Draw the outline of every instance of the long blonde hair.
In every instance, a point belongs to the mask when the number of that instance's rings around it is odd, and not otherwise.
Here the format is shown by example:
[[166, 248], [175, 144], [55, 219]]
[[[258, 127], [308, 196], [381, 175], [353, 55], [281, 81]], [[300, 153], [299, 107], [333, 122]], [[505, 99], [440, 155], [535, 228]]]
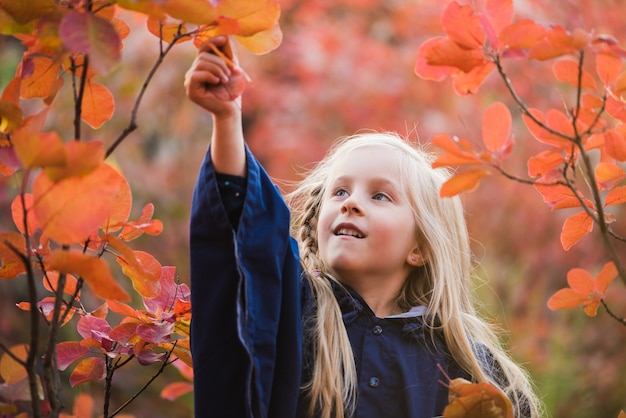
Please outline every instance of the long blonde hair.
[[[523, 410], [535, 417], [539, 416], [540, 404], [525, 373], [504, 351], [491, 327], [478, 317], [471, 299], [469, 285], [472, 269], [469, 239], [460, 198], [439, 198], [439, 188], [451, 175], [446, 169], [432, 169], [432, 154], [392, 133], [363, 133], [338, 141], [324, 158], [287, 197], [292, 210], [292, 231], [299, 243], [302, 263], [308, 277], [316, 303], [316, 314], [311, 333], [315, 353], [311, 378], [303, 387], [310, 399], [310, 415], [319, 414], [323, 418], [350, 416], [356, 402], [356, 373], [352, 351], [340, 310], [328, 278], [335, 280], [325, 268], [323, 261], [318, 257], [316, 231], [318, 218], [330, 171], [355, 149], [374, 146], [396, 152], [402, 180], [415, 216], [416, 234], [428, 261], [425, 265], [414, 270], [408, 278], [397, 299], [398, 306], [405, 310], [418, 305], [427, 306], [431, 332], [437, 328], [442, 331], [449, 350], [459, 365], [479, 382], [487, 381], [501, 388], [517, 407], [516, 416], [520, 416]], [[494, 375], [492, 367], [496, 362], [502, 370]]]

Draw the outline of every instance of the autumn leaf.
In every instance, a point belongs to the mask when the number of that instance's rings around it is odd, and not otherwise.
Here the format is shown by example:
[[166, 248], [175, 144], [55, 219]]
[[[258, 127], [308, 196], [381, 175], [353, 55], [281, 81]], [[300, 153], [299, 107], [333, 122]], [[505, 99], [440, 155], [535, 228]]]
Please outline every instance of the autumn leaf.
[[88, 55], [90, 63], [99, 74], [106, 74], [120, 61], [121, 40], [112, 23], [106, 19], [90, 13], [85, 13], [77, 11], [71, 11], [64, 16], [59, 27], [59, 36], [63, 42], [70, 51]]
[[500, 33], [499, 38], [500, 44], [506, 45], [508, 51], [525, 50], [531, 49], [536, 45], [543, 40], [547, 32], [546, 28], [532, 20], [528, 19], [521, 19], [504, 27]]
[[107, 164], [103, 163], [90, 173], [84, 176], [76, 176], [64, 179], [55, 183], [44, 173], [40, 174], [35, 180], [33, 187], [34, 205], [37, 218], [45, 234], [59, 243], [80, 243], [85, 241], [90, 234], [98, 229], [105, 221], [111, 213], [120, 190], [126, 182], [122, 175]]
[[129, 300], [129, 296], [117, 283], [111, 273], [108, 265], [104, 260], [90, 256], [74, 250], [67, 251], [63, 250], [54, 250], [45, 260], [46, 264], [50, 269], [65, 273], [73, 274], [84, 279], [95, 295], [103, 299]]
[[165, 42], [170, 43], [176, 38], [180, 41], [185, 41], [191, 39], [191, 37], [182, 37], [180, 36], [188, 32], [186, 26], [182, 23], [177, 21], [161, 20], [149, 16], [147, 20], [147, 27], [150, 33], [161, 39]]
[[583, 237], [593, 230], [594, 219], [586, 212], [580, 212], [567, 218], [563, 225], [561, 233], [561, 243], [565, 251], [567, 251]]
[[441, 16], [441, 20], [443, 29], [450, 39], [462, 48], [469, 49], [477, 49], [482, 47], [485, 41], [485, 35], [481, 26], [480, 18], [475, 14], [471, 5], [460, 5], [454, 1], [449, 3]]
[[33, 71], [27, 76], [23, 76], [21, 84], [20, 97], [24, 99], [37, 98], [44, 98], [51, 95], [55, 87], [56, 81], [59, 77], [58, 76], [61, 64], [56, 62], [45, 56], [37, 56], [29, 58], [22, 62], [21, 67], [27, 64], [32, 65]]
[[605, 201], [605, 206], [618, 205], [626, 202], [626, 186], [620, 186], [610, 191], [607, 195]]
[[55, 10], [56, 5], [54, 0], [29, 0], [28, 2], [11, 0], [0, 0], [0, 9], [2, 9], [18, 23], [23, 24], [30, 22], [47, 14]]
[[483, 142], [486, 148], [493, 154], [502, 156], [507, 153], [507, 149], [510, 150], [512, 140], [511, 135], [512, 118], [508, 107], [500, 102], [496, 102], [487, 108], [483, 116], [482, 123], [482, 130]]
[[174, 382], [168, 384], [161, 390], [160, 395], [161, 398], [173, 401], [177, 399], [182, 396], [192, 392], [193, 390], [193, 384], [188, 382]]
[[610, 53], [599, 52], [595, 57], [596, 59], [596, 72], [605, 86], [611, 86], [617, 78], [621, 72], [623, 65], [621, 58]]
[[436, 66], [453, 67], [463, 72], [468, 73], [475, 68], [485, 64], [487, 62], [483, 55], [482, 51], [475, 49], [465, 49], [460, 46], [449, 38], [442, 37], [440, 38], [434, 38], [431, 42], [422, 45], [419, 52], [429, 66]]
[[5, 134], [11, 133], [19, 127], [22, 123], [23, 116], [21, 108], [17, 105], [13, 103], [6, 101], [0, 101], [0, 133]]
[[608, 155], [615, 159], [619, 161], [626, 161], [626, 139], [622, 133], [616, 129], [611, 129], [604, 132], [604, 149]]
[[136, 239], [144, 233], [151, 235], [157, 235], [161, 233], [163, 229], [163, 224], [161, 221], [152, 219], [154, 212], [154, 205], [150, 203], [144, 207], [138, 221], [124, 222], [114, 225], [123, 225], [123, 229], [120, 233], [119, 238], [127, 242]]
[[251, 52], [258, 55], [264, 54], [274, 50], [282, 43], [283, 36], [282, 31], [277, 21], [270, 29], [257, 32], [252, 35], [244, 37], [235, 35], [234, 37], [240, 44]]
[[100, 128], [104, 123], [112, 118], [115, 108], [115, 104], [113, 96], [109, 89], [105, 86], [90, 79], [87, 81], [82, 102], [81, 119], [90, 126], [95, 129]]
[[[16, 383], [28, 376], [27, 369], [13, 358], [4, 352], [0, 358], [0, 375], [5, 383], [10, 384]], [[29, 346], [26, 344], [20, 344], [10, 347], [10, 352], [17, 358], [23, 362], [25, 362], [27, 358], [29, 350]]]
[[568, 59], [564, 59], [555, 62], [553, 66], [553, 71], [557, 80], [570, 84], [572, 86], [577, 88], [579, 83], [579, 77], [580, 79], [580, 88], [585, 89], [596, 90], [596, 85], [595, 81], [589, 72], [579, 67], [579, 62]]
[[[580, 207], [581, 205], [580, 201], [575, 192], [571, 188], [561, 184], [549, 184], [535, 183], [534, 187], [542, 196], [544, 201], [548, 206], [552, 210], [567, 208]], [[589, 199], [582, 198], [583, 202], [589, 207], [593, 207], [593, 203]]]
[[596, 316], [598, 307], [603, 299], [607, 289], [612, 282], [617, 276], [617, 270], [613, 262], [609, 262], [604, 265], [597, 277], [593, 279], [589, 272], [580, 268], [575, 268], [570, 270], [567, 275], [568, 288], [561, 289], [554, 294], [548, 301], [548, 307], [553, 310], [568, 309], [582, 307], [587, 315], [591, 317]]
[[[32, 236], [39, 227], [39, 224], [33, 209], [33, 196], [29, 193], [22, 195], [17, 195], [12, 202], [11, 207], [12, 218], [16, 227], [22, 234], [26, 234]], [[28, 230], [27, 234], [24, 221], [26, 215], [26, 223]]]
[[577, 29], [572, 34], [559, 25], [555, 25], [546, 30], [544, 38], [532, 47], [529, 53], [529, 58], [544, 61], [574, 52], [583, 48], [588, 44], [588, 36], [583, 30]]
[[57, 366], [59, 370], [64, 370], [72, 364], [88, 355], [92, 351], [87, 347], [81, 345], [80, 342], [74, 341], [64, 341], [56, 344], [57, 358]]
[[[18, 251], [26, 252], [25, 247], [26, 246], [24, 237], [20, 233], [14, 232], [0, 232], [0, 279], [12, 279], [21, 274], [26, 272], [26, 267], [20, 256], [14, 252], [14, 248]], [[22, 255], [26, 258], [26, 253]]]
[[512, 402], [508, 398], [500, 389], [486, 382], [478, 383], [472, 383], [462, 378], [458, 378], [451, 381], [449, 385], [449, 403], [444, 410], [443, 414], [443, 418], [514, 418]]
[[489, 171], [480, 169], [475, 169], [455, 175], [445, 182], [442, 186], [439, 193], [441, 197], [451, 197], [463, 192], [470, 192], [476, 189], [481, 179], [486, 175], [490, 174]]
[[62, 166], [47, 166], [45, 170], [46, 174], [52, 181], [56, 182], [69, 177], [86, 175], [92, 172], [100, 166], [104, 160], [105, 152], [103, 143], [99, 141], [70, 141], [64, 144], [64, 148], [66, 160], [66, 164]]
[[100, 380], [104, 378], [106, 373], [104, 358], [102, 357], [91, 357], [81, 361], [76, 367], [72, 373], [69, 380], [72, 387], [74, 387], [78, 385], [89, 381]]
[[596, 166], [595, 172], [597, 181], [599, 186], [600, 190], [605, 190], [613, 188], [618, 182], [626, 178], [626, 173], [623, 168], [616, 164], [612, 162], [599, 162]]
[[[545, 150], [534, 156], [529, 158], [527, 163], [529, 176], [533, 178], [547, 176], [552, 171], [556, 170], [556, 168], [566, 162], [565, 158], [559, 150]], [[560, 172], [558, 172], [559, 176]]]
[[[45, 289], [51, 292], [55, 293], [58, 287], [59, 277], [59, 273], [54, 271], [47, 271], [43, 279], [43, 284]], [[65, 285], [63, 291], [66, 294], [71, 296], [77, 293], [78, 283], [76, 277], [70, 274], [66, 274], [65, 281]]]
[[482, 163], [481, 159], [476, 156], [476, 154], [471, 145], [466, 139], [454, 137], [444, 134], [437, 134], [429, 140], [433, 145], [444, 150], [444, 153], [439, 155], [432, 165], [433, 168], [457, 165], [473, 165]]
[[460, 72], [456, 73], [454, 77], [453, 86], [456, 93], [460, 95], [475, 94], [486, 78], [497, 66], [493, 63], [487, 61], [481, 65], [474, 68], [469, 73]]
[[12, 141], [16, 154], [23, 166], [27, 168], [45, 167], [54, 166], [52, 167], [65, 166], [67, 163], [67, 157], [63, 143], [57, 132], [36, 132], [31, 130], [28, 125], [24, 125], [12, 135]]
[[120, 256], [116, 260], [122, 267], [123, 273], [130, 278], [134, 288], [141, 295], [145, 297], [154, 297], [158, 295], [160, 291], [159, 279], [161, 275], [161, 264], [150, 254], [143, 251], [133, 251], [132, 256], [128, 254]]

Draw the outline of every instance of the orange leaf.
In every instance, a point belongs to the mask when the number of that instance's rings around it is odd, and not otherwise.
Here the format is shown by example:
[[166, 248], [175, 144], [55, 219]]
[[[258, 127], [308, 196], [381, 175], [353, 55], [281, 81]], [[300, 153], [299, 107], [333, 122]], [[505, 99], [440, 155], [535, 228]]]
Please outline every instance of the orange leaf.
[[487, 0], [485, 7], [486, 7], [486, 13], [496, 33], [500, 33], [504, 28], [511, 24], [514, 13], [513, 0]]
[[31, 59], [33, 67], [32, 73], [22, 79], [21, 86], [20, 97], [24, 99], [37, 98], [44, 98], [50, 96], [54, 89], [61, 65], [59, 63], [53, 62], [50, 58], [42, 56], [36, 56]]
[[572, 33], [567, 32], [562, 26], [557, 25], [551, 27], [545, 34], [543, 40], [534, 46], [529, 53], [529, 58], [540, 60], [546, 60], [561, 56], [583, 48], [588, 42], [586, 33], [579, 29]]
[[157, 235], [161, 233], [163, 229], [163, 223], [158, 220], [151, 220], [154, 213], [154, 205], [150, 203], [143, 208], [140, 218], [135, 222], [123, 222], [124, 227], [120, 233], [119, 238], [125, 241], [130, 241], [137, 238], [143, 234], [144, 232], [150, 235]]
[[17, 105], [6, 101], [0, 101], [0, 133], [4, 134], [11, 133], [15, 130], [22, 124], [23, 116], [21, 108]]
[[[45, 276], [43, 280], [43, 284], [45, 288], [49, 291], [54, 293], [58, 287], [59, 273], [52, 271], [48, 271]], [[66, 274], [65, 284], [64, 289], [64, 293], [70, 295], [74, 295], [76, 291], [77, 287], [77, 281], [76, 277], [70, 274]]]
[[573, 268], [568, 272], [567, 277], [567, 281], [569, 286], [574, 290], [580, 294], [586, 296], [590, 295], [594, 290], [594, 284], [593, 279], [590, 273], [584, 269], [580, 268]]
[[[217, 3], [215, 11], [218, 16], [225, 17], [235, 20], [239, 27], [238, 31], [233, 34], [242, 37], [246, 37], [254, 35], [257, 33], [271, 29], [277, 24], [280, 14], [280, 6], [278, 0], [261, 0], [244, 2], [236, 0], [222, 0]], [[196, 23], [207, 23], [206, 21]]]
[[111, 213], [118, 194], [126, 181], [119, 173], [107, 164], [103, 163], [96, 169], [87, 175], [80, 177], [69, 177], [54, 184], [43, 172], [35, 181], [33, 187], [33, 193], [35, 201], [35, 212], [45, 234], [59, 243], [71, 243], [82, 242], [103, 223]]
[[254, 54], [265, 54], [277, 48], [282, 43], [283, 35], [278, 22], [272, 27], [272, 28], [258, 32], [253, 35], [245, 37], [237, 36], [235, 34], [234, 38], [243, 46]]
[[626, 140], [622, 134], [615, 129], [611, 129], [604, 132], [604, 148], [609, 156], [619, 161], [626, 161]]
[[13, 133], [12, 138], [13, 146], [17, 156], [24, 167], [29, 168], [55, 166], [63, 166], [67, 164], [67, 158], [62, 140], [56, 132], [37, 132], [31, 131], [29, 125], [25, 125]]
[[54, 0], [33, 0], [28, 2], [16, 1], [4, 1], [0, 2], [1, 7], [0, 8], [10, 16], [17, 22], [21, 24], [25, 24], [43, 16], [55, 10], [55, 4]]
[[511, 140], [511, 129], [512, 119], [509, 109], [502, 102], [496, 102], [488, 107], [483, 116], [482, 123], [483, 142], [488, 150], [495, 154], [501, 154], [504, 149], [508, 147]]
[[[529, 112], [533, 115], [537, 122], [527, 115], [523, 113], [522, 118], [531, 134], [540, 142], [559, 147], [563, 147], [568, 145], [569, 141], [557, 135], [552, 133], [545, 128], [547, 126], [552, 128], [546, 120], [543, 113], [537, 109], [529, 109]], [[556, 117], [552, 115], [552, 120], [556, 119]]]
[[588, 300], [588, 297], [584, 296], [577, 292], [569, 288], [565, 288], [559, 290], [554, 294], [550, 297], [547, 303], [548, 307], [552, 310], [569, 309], [577, 308], [578, 307]]
[[[148, 17], [147, 22], [147, 27], [150, 33], [161, 39], [165, 42], [170, 43], [174, 40], [175, 37], [185, 33], [187, 33], [186, 27], [179, 22], [175, 21], [160, 20], [153, 17]], [[184, 40], [191, 39], [188, 38]]]
[[[567, 208], [580, 207], [581, 205], [579, 200], [574, 192], [567, 186], [559, 184], [547, 184], [535, 183], [534, 187], [543, 197], [544, 202], [546, 203], [551, 210]], [[583, 199], [588, 206], [593, 207], [592, 203], [586, 199]]]
[[585, 212], [580, 212], [567, 218], [564, 223], [561, 233], [561, 243], [565, 251], [567, 251], [583, 237], [587, 234], [592, 231], [594, 219]]
[[449, 403], [444, 410], [443, 415], [444, 418], [514, 418], [513, 405], [506, 395], [498, 388], [486, 382], [476, 383], [472, 383], [462, 378], [458, 378], [450, 381], [449, 392]]
[[83, 176], [95, 170], [104, 161], [105, 153], [103, 143], [99, 141], [70, 141], [65, 144], [65, 153], [67, 160], [66, 166], [60, 167], [46, 167], [46, 173], [51, 180], [55, 182], [73, 176]]
[[20, 233], [14, 232], [0, 232], [0, 279], [12, 279], [21, 274], [26, 272], [26, 267], [23, 260], [16, 254], [10, 246], [11, 246], [21, 252], [25, 257], [27, 254], [25, 249], [26, 243], [24, 238]]
[[437, 38], [437, 40], [427, 44], [423, 44], [422, 55], [428, 65], [435, 66], [440, 66], [453, 67], [467, 73], [476, 67], [483, 65], [486, 61], [481, 50], [475, 49], [465, 49], [461, 47], [453, 41], [448, 38]]
[[[0, 357], [0, 376], [6, 384], [13, 384], [23, 379], [28, 376], [26, 368], [17, 362], [10, 356], [6, 353], [3, 353], [2, 357]], [[27, 344], [21, 344], [10, 347], [11, 353], [20, 360], [25, 361], [28, 355], [29, 347]]]
[[568, 59], [564, 60], [556, 61], [553, 66], [553, 72], [558, 80], [569, 84], [575, 87], [578, 87], [579, 71], [582, 70], [581, 77], [581, 88], [584, 89], [596, 90], [596, 83], [592, 76], [584, 69], [579, 69], [579, 62]]
[[105, 299], [130, 300], [129, 296], [117, 283], [112, 275], [108, 265], [104, 260], [86, 255], [78, 251], [55, 250], [45, 260], [49, 268], [64, 273], [74, 274], [84, 279], [96, 296]]
[[621, 186], [614, 189], [609, 192], [606, 197], [605, 202], [605, 206], [617, 205], [626, 202], [626, 186]]
[[617, 78], [621, 71], [623, 65], [621, 58], [618, 57], [612, 54], [601, 52], [596, 55], [596, 71], [599, 77], [605, 86], [610, 86]]
[[113, 95], [107, 87], [88, 78], [86, 85], [85, 92], [83, 99], [82, 106], [81, 119], [93, 128], [96, 129], [100, 128], [104, 123], [112, 118], [114, 112], [115, 106]]
[[489, 174], [488, 171], [480, 169], [475, 169], [453, 176], [443, 184], [440, 190], [440, 197], [450, 197], [458, 194], [462, 192], [470, 192], [476, 189], [482, 177]]
[[496, 67], [494, 63], [486, 60], [482, 65], [477, 66], [467, 73], [461, 72], [457, 73], [454, 79], [453, 86], [456, 93], [460, 95], [475, 94], [486, 78], [494, 69]]
[[626, 178], [626, 174], [623, 168], [616, 164], [611, 162], [599, 162], [596, 166], [595, 172], [597, 181], [600, 189], [601, 190], [611, 189], [614, 185], [623, 179]]
[[158, 296], [161, 289], [159, 281], [162, 268], [159, 262], [151, 255], [142, 251], [133, 251], [134, 257], [129, 256], [119, 257], [115, 260], [122, 266], [123, 273], [131, 279], [133, 286], [139, 294], [145, 297], [152, 298]]
[[161, 398], [173, 401], [186, 394], [192, 392], [193, 388], [193, 384], [188, 382], [175, 382], [169, 384], [162, 389], [160, 395]]
[[80, 362], [73, 371], [70, 377], [70, 383], [72, 387], [74, 387], [79, 384], [84, 383], [89, 381], [100, 380], [104, 378], [106, 373], [104, 359], [103, 357], [90, 357]]
[[481, 48], [485, 41], [485, 35], [482, 29], [480, 20], [478, 16], [474, 15], [473, 8], [468, 5], [460, 5], [456, 2], [450, 2], [441, 15], [441, 22], [444, 31], [452, 41], [462, 48], [467, 49], [474, 49]]
[[209, 1], [195, 0], [185, 0], [171, 1], [171, 0], [160, 3], [162, 4], [162, 9], [173, 18], [186, 23], [192, 23], [200, 25], [214, 23], [217, 19], [219, 15], [216, 10]]
[[481, 164], [482, 162], [475, 154], [469, 142], [463, 138], [451, 137], [445, 134], [438, 134], [431, 138], [431, 144], [446, 151], [435, 160], [432, 165], [434, 168], [451, 165]]
[[89, 418], [93, 416], [95, 403], [93, 398], [89, 395], [85, 393], [79, 393], [74, 399], [74, 405], [72, 410], [73, 414], [76, 418]]
[[499, 36], [499, 42], [510, 50], [521, 49], [531, 49], [543, 39], [547, 33], [546, 28], [529, 19], [522, 19], [511, 24], [503, 28]]
[[537, 177], [544, 176], [562, 164], [566, 162], [564, 157], [559, 150], [546, 150], [528, 159], [528, 172], [530, 177]]
[[596, 278], [594, 289], [598, 295], [604, 296], [606, 290], [612, 282], [618, 275], [617, 268], [613, 262], [609, 262], [604, 265], [602, 269]]
[[[26, 211], [26, 218], [28, 231], [28, 235], [32, 235], [39, 227], [39, 225], [33, 209], [33, 198], [32, 194], [28, 193], [23, 195], [24, 206], [22, 203], [22, 195], [17, 195], [11, 205], [12, 218], [16, 227], [22, 234], [26, 233], [24, 222], [24, 215]], [[23, 209], [25, 205], [26, 210]]]
[[58, 363], [57, 365], [58, 369], [62, 371], [72, 364], [79, 360], [83, 358], [91, 352], [89, 348], [84, 346], [78, 341], [64, 341], [57, 344], [56, 347]]
[[428, 61], [427, 56], [430, 56], [432, 51], [438, 43], [447, 38], [443, 37], [434, 37], [427, 40], [421, 44], [418, 50], [417, 58], [414, 69], [415, 73], [420, 77], [427, 80], [441, 81], [454, 74], [458, 73], [460, 70], [453, 67], [449, 67], [437, 65], [431, 65]]

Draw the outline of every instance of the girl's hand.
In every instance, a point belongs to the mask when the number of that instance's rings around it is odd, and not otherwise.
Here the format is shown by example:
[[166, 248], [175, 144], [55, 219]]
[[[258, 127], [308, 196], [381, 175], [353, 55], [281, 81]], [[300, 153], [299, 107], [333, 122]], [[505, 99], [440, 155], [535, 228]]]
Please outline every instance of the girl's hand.
[[[194, 102], [212, 113], [217, 117], [231, 115], [241, 111], [241, 95], [245, 89], [246, 77], [244, 72], [239, 68], [237, 58], [232, 52], [229, 38], [225, 36], [218, 36], [204, 42], [200, 47], [197, 55], [185, 77], [184, 85], [187, 96]], [[215, 54], [214, 47], [227, 57], [233, 60], [229, 63]]]

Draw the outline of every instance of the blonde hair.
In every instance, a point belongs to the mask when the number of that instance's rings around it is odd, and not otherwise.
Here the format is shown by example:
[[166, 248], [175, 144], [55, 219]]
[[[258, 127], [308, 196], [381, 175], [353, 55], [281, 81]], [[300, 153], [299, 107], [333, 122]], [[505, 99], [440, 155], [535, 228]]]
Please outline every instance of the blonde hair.
[[[527, 375], [505, 352], [492, 328], [478, 317], [472, 302], [469, 289], [472, 267], [468, 233], [460, 198], [439, 198], [439, 188], [451, 175], [446, 169], [432, 169], [432, 154], [392, 133], [362, 133], [338, 141], [324, 158], [288, 197], [292, 212], [292, 231], [299, 243], [302, 263], [308, 277], [316, 303], [316, 314], [311, 333], [315, 353], [311, 378], [303, 387], [310, 399], [310, 415], [318, 414], [324, 418], [350, 416], [356, 402], [356, 373], [352, 351], [340, 310], [328, 278], [337, 281], [327, 271], [322, 260], [318, 257], [316, 231], [318, 218], [329, 175], [334, 166], [357, 148], [377, 146], [396, 153], [402, 181], [414, 212], [417, 238], [428, 261], [424, 266], [414, 269], [397, 298], [397, 305], [404, 310], [420, 305], [427, 306], [432, 339], [436, 329], [441, 330], [451, 354], [461, 367], [479, 382], [487, 381], [501, 388], [516, 406], [516, 417], [530, 412], [533, 417], [539, 416], [540, 404], [532, 389]], [[493, 367], [496, 363], [501, 370], [494, 372]]]

